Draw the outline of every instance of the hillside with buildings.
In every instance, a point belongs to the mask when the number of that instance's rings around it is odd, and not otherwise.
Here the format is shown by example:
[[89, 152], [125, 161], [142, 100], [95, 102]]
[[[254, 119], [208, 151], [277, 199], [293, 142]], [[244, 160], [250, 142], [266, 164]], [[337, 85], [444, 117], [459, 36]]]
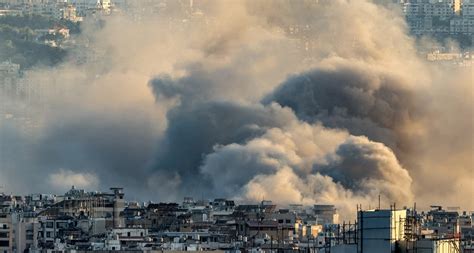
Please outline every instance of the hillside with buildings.
[[431, 36], [441, 41], [450, 38], [457, 41], [463, 48], [471, 47], [474, 34], [474, 1], [470, 0], [396, 0], [400, 5], [403, 12], [406, 18], [408, 26], [412, 34], [419, 36]]

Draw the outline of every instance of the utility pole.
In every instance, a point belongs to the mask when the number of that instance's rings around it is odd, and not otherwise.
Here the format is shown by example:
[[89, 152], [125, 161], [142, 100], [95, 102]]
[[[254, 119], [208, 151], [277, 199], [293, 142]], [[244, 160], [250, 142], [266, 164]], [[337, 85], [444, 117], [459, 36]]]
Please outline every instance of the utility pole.
[[273, 253], [273, 238], [274, 237], [270, 236], [270, 241], [271, 239], [270, 243], [271, 249], [270, 253]]
[[378, 210], [382, 209], [381, 208], [381, 197], [379, 193], [378, 198]]

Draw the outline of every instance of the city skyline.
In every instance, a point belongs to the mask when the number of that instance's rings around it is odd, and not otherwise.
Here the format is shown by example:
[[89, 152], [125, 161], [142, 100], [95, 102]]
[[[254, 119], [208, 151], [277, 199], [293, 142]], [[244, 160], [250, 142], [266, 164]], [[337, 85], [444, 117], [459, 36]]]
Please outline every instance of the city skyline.
[[[461, 207], [466, 211], [474, 211], [474, 108], [473, 75], [474, 1], [448, 0], [393, 1], [357, 0], [234, 0], [180, 0], [102, 1], [90, 0], [46, 1], [0, 0], [0, 186], [2, 191], [26, 196], [31, 193], [53, 193], [59, 196], [72, 188], [102, 191], [106, 196], [110, 186], [124, 187], [126, 200], [180, 202], [187, 197], [198, 199], [227, 199], [242, 203], [259, 203], [263, 200], [271, 200], [280, 206], [298, 204], [309, 207], [320, 204], [335, 206], [342, 218], [354, 216], [360, 207], [377, 207], [380, 199], [384, 210], [416, 206], [418, 210], [430, 210], [430, 206]], [[59, 200], [43, 211], [57, 212]], [[37, 205], [24, 200], [25, 209]], [[403, 241], [399, 236], [389, 240]]]
[[459, 208], [436, 206], [424, 211], [417, 209], [416, 204], [412, 207], [397, 208], [394, 203], [388, 210], [380, 206], [368, 210], [358, 205], [356, 214], [349, 220], [340, 216], [338, 210], [334, 205], [316, 204], [309, 206], [293, 204], [283, 208], [268, 200], [263, 200], [258, 203], [238, 203], [233, 200], [220, 198], [212, 200], [197, 200], [187, 197], [180, 203], [149, 202], [143, 203], [124, 201], [125, 190], [118, 187], [109, 188], [109, 192], [89, 192], [73, 187], [61, 196], [55, 196], [47, 194], [34, 194], [22, 197], [0, 194], [0, 249], [7, 252], [56, 250], [68, 252], [125, 251], [150, 252], [162, 251], [259, 252], [300, 251], [318, 253], [330, 250], [337, 252], [417, 252], [421, 250], [425, 252], [469, 252], [472, 248], [472, 223], [474, 213], [461, 212]]

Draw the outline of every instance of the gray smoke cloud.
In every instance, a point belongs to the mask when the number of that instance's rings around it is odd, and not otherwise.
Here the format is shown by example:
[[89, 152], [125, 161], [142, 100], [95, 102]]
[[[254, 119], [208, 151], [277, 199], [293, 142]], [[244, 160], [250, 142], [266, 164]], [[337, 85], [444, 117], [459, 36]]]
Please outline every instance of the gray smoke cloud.
[[414, 139], [406, 130], [423, 119], [424, 100], [408, 81], [398, 73], [367, 64], [355, 63], [340, 59], [331, 59], [323, 66], [305, 73], [290, 78], [262, 101], [265, 103], [276, 102], [281, 105], [291, 108], [297, 114], [300, 119], [311, 123], [320, 122], [326, 127], [347, 129], [351, 134], [367, 136], [371, 140], [381, 142], [395, 150], [401, 155], [403, 151], [408, 152]]
[[[1, 168], [0, 182], [15, 192], [54, 191], [59, 193], [74, 184], [90, 189], [124, 186], [130, 198], [178, 201], [184, 196], [203, 197], [228, 197], [246, 201], [272, 199], [278, 204], [302, 203], [308, 206], [317, 203], [335, 204], [347, 218], [353, 214], [356, 204], [371, 205], [380, 194], [384, 204], [411, 205], [413, 201], [424, 207], [434, 203], [459, 205], [461, 199], [472, 199], [473, 118], [472, 77], [468, 71], [431, 66], [417, 55], [414, 41], [407, 33], [403, 19], [398, 12], [365, 0], [343, 1], [274, 1], [195, 1], [207, 14], [182, 15], [179, 5], [165, 5], [159, 15], [144, 16], [138, 23], [129, 17], [117, 15], [107, 18], [102, 29], [86, 26], [81, 39], [87, 39], [94, 50], [91, 55], [71, 54], [71, 60], [53, 69], [41, 68], [27, 72], [26, 78], [45, 85], [44, 103], [32, 110], [38, 123], [33, 133], [25, 134], [5, 120], [0, 121]], [[75, 57], [92, 57], [88, 65], [77, 65]], [[468, 208], [474, 207], [472, 200], [461, 202]]]
[[373, 142], [364, 137], [358, 137], [350, 136], [346, 131], [327, 129], [319, 125], [311, 125], [295, 121], [290, 127], [270, 129], [263, 135], [244, 144], [216, 145], [214, 152], [205, 157], [201, 170], [211, 180], [214, 192], [220, 192], [229, 196], [239, 196], [244, 199], [250, 199], [275, 198], [284, 203], [302, 203], [308, 205], [315, 203], [336, 203], [342, 207], [343, 215], [347, 217], [353, 216], [350, 212], [357, 203], [370, 203], [370, 199], [376, 198], [379, 194], [389, 200], [401, 203], [413, 200], [413, 195], [410, 189], [411, 179], [406, 170], [401, 167], [392, 151], [382, 144]]
[[[286, 120], [294, 118], [290, 111], [284, 113], [282, 109], [259, 106], [246, 106], [228, 103], [204, 103], [189, 110], [185, 109], [171, 110], [168, 115], [169, 124], [162, 142], [160, 144], [154, 168], [165, 172], [159, 175], [164, 176], [178, 175], [181, 182], [178, 189], [160, 189], [164, 199], [171, 194], [176, 194], [173, 199], [179, 199], [194, 192], [208, 196], [212, 196], [217, 193], [209, 187], [209, 182], [199, 171], [199, 166], [204, 155], [212, 152], [215, 145], [225, 145], [235, 143], [241, 143], [261, 135], [268, 127], [280, 127], [286, 124]], [[154, 182], [152, 178], [149, 182], [150, 186], [157, 187]]]
[[[365, 137], [357, 137], [350, 135], [347, 131], [327, 128], [321, 125], [317, 119], [307, 123], [297, 118], [298, 111], [273, 103], [245, 105], [234, 102], [213, 102], [208, 99], [200, 99], [201, 84], [199, 75], [172, 81], [165, 77], [154, 79], [151, 83], [157, 98], [178, 98], [182, 102], [167, 113], [168, 124], [163, 142], [158, 145], [161, 149], [154, 167], [156, 176], [150, 178], [149, 184], [157, 188], [157, 194], [166, 193], [161, 197], [181, 198], [192, 192], [209, 196], [236, 197], [240, 199], [257, 200], [263, 197], [273, 198], [282, 203], [290, 203], [295, 202], [308, 204], [322, 202], [337, 203], [344, 206], [344, 215], [350, 215], [350, 211], [359, 201], [366, 202], [375, 199], [380, 193], [388, 202], [409, 203], [414, 199], [411, 189], [411, 178], [406, 170], [401, 166], [392, 150], [381, 143], [373, 142]], [[155, 182], [162, 178], [175, 178], [173, 185], [166, 184], [162, 187]], [[308, 184], [313, 185], [315, 189], [310, 191], [306, 189]], [[198, 85], [194, 85], [190, 80], [197, 80]]]

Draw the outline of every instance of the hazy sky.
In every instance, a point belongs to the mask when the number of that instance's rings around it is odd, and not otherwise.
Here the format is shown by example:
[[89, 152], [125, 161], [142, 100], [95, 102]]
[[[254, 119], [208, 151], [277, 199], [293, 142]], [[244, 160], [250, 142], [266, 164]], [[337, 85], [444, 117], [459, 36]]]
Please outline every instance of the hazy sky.
[[[148, 15], [137, 21], [126, 15], [116, 15], [105, 18], [105, 26], [100, 30], [86, 22], [82, 37], [89, 40], [91, 52], [74, 51], [68, 61], [54, 68], [39, 68], [27, 72], [24, 77], [43, 87], [45, 103], [32, 109], [35, 119], [43, 123], [33, 134], [26, 135], [4, 118], [0, 126], [1, 144], [0, 182], [9, 191], [21, 193], [40, 192], [62, 193], [72, 185], [92, 190], [122, 185], [130, 199], [179, 201], [185, 196], [227, 197], [248, 201], [270, 199], [279, 204], [301, 203], [311, 205], [315, 203], [336, 204], [346, 216], [359, 204], [375, 206], [377, 197], [381, 194], [383, 204], [412, 205], [415, 201], [421, 206], [440, 204], [473, 208], [473, 99], [472, 72], [468, 69], [442, 67], [428, 63], [417, 53], [414, 39], [409, 36], [402, 16], [397, 12], [364, 0], [336, 0], [324, 5], [306, 1], [265, 0], [251, 1], [194, 1], [206, 12], [184, 20], [177, 6], [169, 6], [159, 15]], [[86, 65], [77, 65], [73, 59], [83, 54], [98, 59]]]

